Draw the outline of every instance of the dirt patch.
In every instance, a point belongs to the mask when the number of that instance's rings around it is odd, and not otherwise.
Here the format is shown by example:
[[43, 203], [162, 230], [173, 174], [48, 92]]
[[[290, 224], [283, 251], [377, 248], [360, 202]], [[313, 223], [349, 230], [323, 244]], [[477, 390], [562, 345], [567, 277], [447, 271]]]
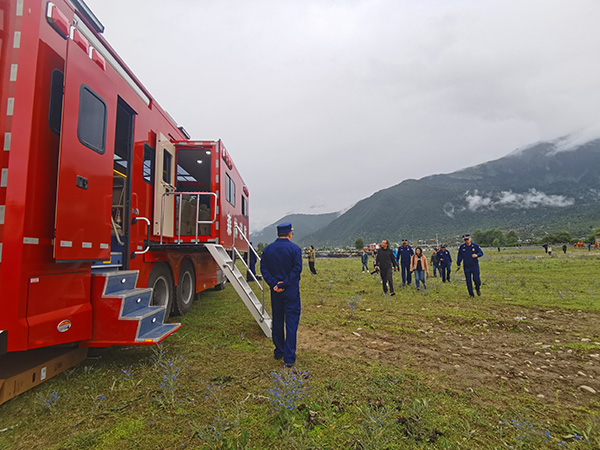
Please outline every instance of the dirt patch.
[[[545, 402], [557, 402], [571, 406], [586, 405], [600, 397], [600, 342], [596, 341], [597, 335], [589, 335], [592, 330], [600, 330], [600, 313], [584, 311], [546, 310], [508, 307], [489, 314], [494, 320], [465, 319], [453, 317], [437, 317], [429, 319], [421, 315], [404, 315], [397, 318], [399, 325], [405, 320], [410, 322], [412, 331], [389, 334], [377, 330], [355, 328], [349, 323], [344, 328], [323, 330], [312, 327], [302, 327], [299, 333], [299, 351], [310, 350], [324, 353], [337, 358], [359, 357], [376, 360], [408, 368], [412, 371], [440, 376], [449, 389], [475, 391], [480, 388], [513, 391], [517, 390]], [[371, 311], [374, 318], [386, 311]]]

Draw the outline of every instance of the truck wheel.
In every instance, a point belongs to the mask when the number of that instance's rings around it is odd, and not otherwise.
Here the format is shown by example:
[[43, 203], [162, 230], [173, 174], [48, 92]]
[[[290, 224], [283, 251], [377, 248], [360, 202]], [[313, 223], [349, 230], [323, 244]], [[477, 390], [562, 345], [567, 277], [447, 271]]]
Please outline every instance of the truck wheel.
[[184, 315], [191, 309], [195, 294], [196, 283], [194, 266], [190, 261], [186, 259], [181, 268], [176, 289], [175, 301], [173, 305], [173, 311], [175, 315]]
[[153, 267], [149, 276], [147, 286], [152, 288], [153, 291], [150, 303], [151, 306], [163, 306], [166, 308], [165, 319], [171, 314], [174, 294], [173, 279], [169, 266], [165, 263], [156, 263]]

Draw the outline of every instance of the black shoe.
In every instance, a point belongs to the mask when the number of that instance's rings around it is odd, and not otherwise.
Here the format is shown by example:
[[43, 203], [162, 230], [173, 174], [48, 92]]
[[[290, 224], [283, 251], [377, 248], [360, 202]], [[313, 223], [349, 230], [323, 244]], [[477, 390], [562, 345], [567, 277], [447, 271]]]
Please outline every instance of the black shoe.
[[471, 298], [474, 298], [474, 295], [473, 294], [469, 294], [470, 299]]
[[481, 292], [479, 287], [476, 287], [476, 292], [478, 296], [481, 296]]
[[284, 366], [284, 368], [286, 368], [290, 369], [294, 367], [294, 363], [285, 363]]
[[390, 296], [394, 296], [395, 294], [395, 292], [391, 292], [390, 295]]

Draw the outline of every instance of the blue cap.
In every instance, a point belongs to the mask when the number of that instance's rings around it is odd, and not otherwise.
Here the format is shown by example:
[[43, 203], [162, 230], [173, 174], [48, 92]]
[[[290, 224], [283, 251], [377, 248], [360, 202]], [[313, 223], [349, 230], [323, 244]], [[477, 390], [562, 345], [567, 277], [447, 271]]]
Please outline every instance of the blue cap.
[[281, 234], [286, 234], [294, 230], [293, 229], [291, 222], [285, 222], [280, 224], [277, 227], [277, 231], [278, 235]]
[[446, 245], [445, 244], [441, 244], [440, 247], [441, 248], [446, 248]]
[[470, 234], [464, 234], [463, 236], [463, 240], [466, 240], [470, 238], [471, 237]]

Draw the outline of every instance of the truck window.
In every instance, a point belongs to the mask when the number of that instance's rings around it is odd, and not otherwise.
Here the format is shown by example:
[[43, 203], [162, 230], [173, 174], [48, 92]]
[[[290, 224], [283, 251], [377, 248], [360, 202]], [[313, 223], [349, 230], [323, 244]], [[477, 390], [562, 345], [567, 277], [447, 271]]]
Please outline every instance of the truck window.
[[241, 211], [243, 216], [247, 218], [248, 216], [248, 202], [247, 198], [243, 195], [241, 197]]
[[49, 105], [49, 116], [48, 120], [50, 129], [56, 134], [60, 135], [62, 119], [63, 88], [64, 82], [64, 74], [61, 70], [56, 69], [52, 71], [51, 78], [51, 83]]
[[235, 201], [235, 191], [236, 189], [235, 184], [231, 177], [227, 173], [226, 175], [226, 181], [225, 185], [226, 195], [226, 200], [233, 206], [235, 206], [236, 202]]
[[82, 84], [80, 91], [80, 95], [78, 125], [78, 137], [80, 142], [97, 153], [104, 154], [105, 150], [107, 113], [107, 108], [104, 100], [100, 97], [87, 86]]
[[155, 184], [154, 183], [153, 175], [154, 173], [154, 169], [155, 149], [148, 144], [144, 144], [143, 159], [143, 180], [151, 185]]
[[164, 182], [170, 185], [172, 184], [171, 177], [171, 173], [170, 169], [171, 169], [172, 156], [168, 151], [164, 151], [163, 154], [163, 173], [162, 177]]

